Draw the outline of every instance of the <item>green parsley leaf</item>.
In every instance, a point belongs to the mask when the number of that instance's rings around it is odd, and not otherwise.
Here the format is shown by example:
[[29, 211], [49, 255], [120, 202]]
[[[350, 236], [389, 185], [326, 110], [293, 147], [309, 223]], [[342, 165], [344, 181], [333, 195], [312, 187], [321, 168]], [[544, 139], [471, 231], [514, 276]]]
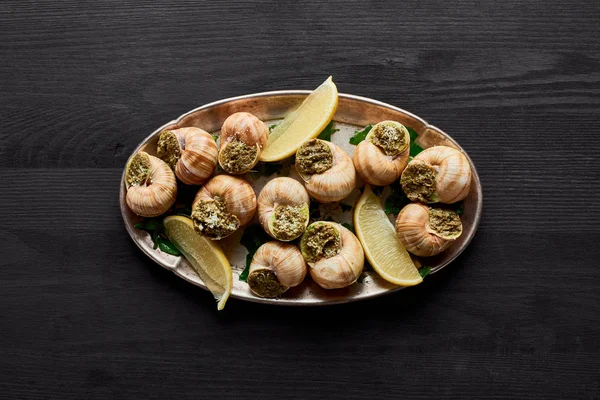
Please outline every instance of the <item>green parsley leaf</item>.
[[387, 215], [392, 214], [397, 215], [401, 210], [404, 206], [410, 203], [410, 201], [405, 194], [401, 187], [399, 182], [396, 182], [390, 186], [391, 192], [390, 196], [386, 199], [385, 203], [384, 210]]
[[362, 130], [355, 131], [355, 134], [350, 138], [349, 143], [353, 145], [357, 145], [364, 140], [371, 129], [372, 129], [373, 125], [369, 124]]
[[460, 216], [464, 214], [464, 205], [463, 201], [459, 201], [459, 202], [453, 204], [452, 206], [454, 206], [456, 213]]
[[319, 134], [318, 139], [329, 141], [331, 140], [331, 135], [336, 132], [340, 130], [339, 129], [335, 129], [333, 128], [334, 122], [333, 120], [329, 122], [329, 124], [322, 130], [323, 131]]
[[146, 225], [145, 230], [150, 231], [156, 231], [159, 233], [163, 231], [164, 227], [162, 221], [163, 220], [153, 219], [147, 219], [145, 225]]
[[409, 127], [406, 127], [409, 132], [410, 136], [410, 147], [409, 156], [412, 157], [416, 156], [418, 154], [424, 150], [421, 146], [416, 143], [415, 141], [418, 137], [418, 136], [417, 132], [413, 129]]
[[246, 281], [248, 274], [251, 261], [254, 254], [258, 249], [261, 245], [271, 240], [270, 236], [264, 231], [261, 225], [257, 224], [252, 224], [244, 229], [240, 242], [247, 250], [248, 254], [246, 257], [246, 267], [242, 273], [239, 278], [242, 281]]
[[353, 233], [355, 233], [354, 227], [351, 224], [347, 223], [342, 223], [341, 225], [348, 229], [349, 230]]
[[278, 124], [272, 124], [274, 125], [271, 125], [268, 127], [269, 131], [270, 134], [274, 128], [278, 126]]
[[211, 134], [213, 135], [211, 135], [216, 143], [217, 139], [218, 141], [219, 135]]
[[159, 233], [157, 231], [153, 231], [151, 234], [151, 237], [154, 244], [153, 249], [155, 250], [158, 248], [159, 244], [158, 240], [160, 236], [159, 237]]
[[180, 256], [181, 254], [178, 250], [167, 238], [162, 218], [158, 217], [159, 218], [151, 218], [143, 219], [143, 221], [134, 225], [134, 228], [146, 231], [150, 236], [153, 242], [153, 249], [160, 249], [162, 252], [176, 256]]
[[418, 137], [418, 133], [412, 128], [406, 126], [406, 127], [408, 131], [410, 136], [410, 140], [413, 141], [417, 139]]
[[249, 270], [253, 256], [253, 254], [247, 254], [246, 257], [246, 264], [245, 268], [239, 276], [239, 280], [242, 281], [247, 282], [247, 279], [249, 274]]
[[423, 279], [424, 278], [431, 272], [431, 267], [427, 266], [428, 267], [422, 267], [419, 269], [419, 273]]
[[167, 239], [164, 239], [160, 237], [158, 239], [158, 245], [161, 251], [168, 254], [176, 256], [181, 256], [181, 253], [172, 242]]

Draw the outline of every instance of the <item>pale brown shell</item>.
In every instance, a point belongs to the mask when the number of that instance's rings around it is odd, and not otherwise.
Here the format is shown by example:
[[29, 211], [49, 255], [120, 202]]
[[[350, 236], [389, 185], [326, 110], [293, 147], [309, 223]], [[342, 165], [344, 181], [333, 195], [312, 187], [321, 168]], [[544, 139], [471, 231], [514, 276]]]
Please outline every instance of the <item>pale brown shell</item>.
[[252, 219], [256, 211], [257, 206], [255, 193], [251, 185], [242, 179], [227, 175], [217, 175], [208, 181], [198, 192], [195, 197], [192, 208], [193, 209], [198, 201], [203, 200], [213, 200], [215, 196], [219, 196], [225, 201], [227, 212], [236, 216], [239, 220], [241, 226], [248, 224]]
[[175, 202], [177, 195], [177, 182], [174, 174], [169, 165], [160, 159], [151, 155], [147, 155], [150, 160], [150, 166], [149, 179], [138, 186], [131, 186], [127, 188], [126, 198], [126, 202], [129, 208], [136, 214], [143, 217], [155, 217], [164, 214]]
[[283, 286], [290, 287], [294, 287], [300, 284], [304, 279], [307, 273], [307, 266], [300, 251], [295, 245], [274, 241], [270, 241], [260, 246], [254, 255], [250, 266], [249, 273], [253, 272], [260, 269], [267, 269], [275, 272], [277, 279]]
[[364, 263], [364, 251], [357, 237], [349, 230], [340, 224], [332, 222], [324, 222], [320, 221], [319, 223], [329, 224], [338, 230], [340, 234], [341, 250], [338, 254], [330, 258], [323, 258], [313, 263], [309, 263], [309, 269], [312, 279], [320, 286], [326, 289], [331, 289], [342, 288], [350, 285], [356, 281], [363, 271]]
[[259, 222], [265, 231], [273, 238], [281, 240], [273, 235], [269, 227], [269, 220], [275, 209], [278, 205], [302, 206], [303, 204], [310, 205], [310, 199], [308, 193], [301, 183], [294, 179], [286, 177], [280, 177], [271, 180], [265, 185], [259, 194], [258, 199], [258, 216]]
[[353, 157], [354, 165], [359, 176], [367, 183], [377, 186], [382, 186], [389, 185], [399, 179], [408, 162], [409, 148], [396, 157], [387, 156], [376, 146], [372, 142], [364, 140], [356, 148]]
[[176, 165], [175, 170], [176, 176], [184, 183], [190, 185], [200, 185], [210, 178], [214, 171], [217, 165], [218, 149], [215, 141], [209, 133], [199, 128], [193, 127], [187, 127], [170, 131], [177, 136], [180, 146], [181, 156]]
[[447, 146], [434, 146], [423, 151], [413, 158], [416, 160], [421, 160], [432, 166], [437, 170], [436, 183], [436, 192], [439, 202], [450, 204], [464, 199], [469, 193], [472, 176], [470, 165], [465, 155], [458, 150]]
[[302, 178], [305, 182], [306, 189], [311, 196], [321, 203], [328, 203], [341, 200], [349, 195], [355, 187], [356, 179], [356, 174], [352, 160], [349, 155], [338, 146], [328, 141], [322, 141], [330, 147], [333, 155], [333, 166], [324, 172], [319, 174], [313, 174]]
[[[261, 153], [268, 140], [269, 134], [269, 130], [265, 123], [252, 114], [245, 112], [238, 112], [229, 116], [223, 123], [220, 134], [220, 146], [219, 151], [222, 152], [226, 146], [234, 140], [238, 140], [251, 147], [257, 146], [257, 156], [253, 163], [245, 170], [239, 173], [245, 173], [251, 170], [258, 162]], [[219, 163], [223, 169], [227, 170], [226, 166], [219, 157]]]
[[405, 206], [400, 212], [396, 221], [396, 233], [399, 240], [408, 251], [413, 254], [418, 256], [427, 257], [436, 255], [447, 249], [455, 239], [445, 239], [435, 234], [428, 228], [429, 220], [429, 206], [419, 203], [412, 203]]
[[[410, 149], [410, 145], [407, 145], [406, 149], [400, 154], [394, 157], [386, 155], [381, 149], [371, 142], [369, 133], [365, 140], [358, 144], [353, 155], [353, 161], [357, 174], [367, 183], [377, 186], [384, 186], [389, 185], [399, 179], [408, 162]], [[405, 130], [406, 142], [410, 144], [410, 134]], [[380, 123], [391, 122], [389, 121], [383, 121]]]

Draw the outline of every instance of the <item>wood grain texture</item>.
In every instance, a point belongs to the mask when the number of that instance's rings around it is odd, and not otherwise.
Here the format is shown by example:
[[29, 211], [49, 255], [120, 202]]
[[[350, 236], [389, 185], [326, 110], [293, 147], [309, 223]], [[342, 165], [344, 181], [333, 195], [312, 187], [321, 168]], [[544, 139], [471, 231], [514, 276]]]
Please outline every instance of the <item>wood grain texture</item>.
[[[591, 1], [406, 1], [254, 2], [74, 1], [42, 2], [4, 0], [0, 6], [0, 207], [5, 211], [0, 228], [0, 399], [126, 399], [203, 398], [324, 399], [419, 398], [460, 399], [600, 399], [600, 268], [600, 206], [600, 134], [600, 3]], [[210, 295], [149, 261], [128, 238], [118, 210], [118, 183], [126, 158], [141, 139], [162, 124], [199, 105], [222, 98], [267, 90], [313, 88], [332, 73], [340, 91], [374, 98], [409, 110], [449, 133], [468, 151], [478, 168], [484, 188], [484, 212], [480, 230], [469, 248], [448, 268], [414, 288], [362, 303], [315, 309], [276, 308], [233, 300], [218, 314]]]

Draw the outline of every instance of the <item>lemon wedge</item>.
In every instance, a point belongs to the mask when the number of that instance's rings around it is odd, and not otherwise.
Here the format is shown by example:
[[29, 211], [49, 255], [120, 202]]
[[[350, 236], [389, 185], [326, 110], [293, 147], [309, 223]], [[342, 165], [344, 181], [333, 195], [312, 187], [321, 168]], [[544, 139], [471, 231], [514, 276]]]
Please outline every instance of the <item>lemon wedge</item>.
[[223, 252], [217, 243], [205, 237], [198, 235], [195, 231], [191, 219], [183, 216], [170, 216], [164, 219], [164, 224], [168, 238], [186, 258], [192, 267], [218, 302], [218, 310], [222, 310], [231, 293], [233, 282], [231, 266]]
[[302, 103], [299, 108], [288, 114], [278, 126], [273, 129], [269, 136], [267, 144], [260, 156], [260, 161], [267, 162], [279, 161], [288, 157], [294, 154], [298, 148], [304, 141], [317, 137], [332, 119], [336, 111], [338, 103], [338, 92], [331, 76], [309, 95]]
[[354, 215], [354, 221], [356, 233], [363, 247], [366, 257], [373, 268], [382, 278], [391, 283], [401, 286], [412, 286], [421, 283], [422, 279], [408, 252], [396, 237], [395, 229], [389, 220], [382, 207], [379, 199], [373, 192], [371, 186], [367, 185], [355, 208]]

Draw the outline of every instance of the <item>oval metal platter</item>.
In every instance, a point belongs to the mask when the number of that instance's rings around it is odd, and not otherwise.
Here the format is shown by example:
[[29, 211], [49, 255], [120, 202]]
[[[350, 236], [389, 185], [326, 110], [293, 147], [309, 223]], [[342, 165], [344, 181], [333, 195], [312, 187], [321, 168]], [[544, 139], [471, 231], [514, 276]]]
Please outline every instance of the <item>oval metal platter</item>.
[[[415, 115], [400, 108], [372, 99], [340, 93], [338, 107], [334, 118], [336, 131], [330, 139], [352, 155], [354, 147], [347, 142], [356, 130], [383, 120], [396, 120], [418, 132], [417, 144], [424, 148], [440, 145], [450, 146], [459, 149], [468, 157], [473, 173], [470, 193], [464, 201], [464, 212], [462, 216], [463, 234], [452, 246], [438, 256], [427, 258], [425, 263], [431, 267], [431, 273], [436, 273], [449, 264], [465, 249], [475, 235], [482, 213], [482, 189], [477, 171], [472, 161], [460, 146], [449, 135]], [[232, 266], [234, 283], [231, 297], [247, 301], [290, 306], [312, 306], [351, 302], [389, 294], [402, 289], [381, 279], [374, 270], [365, 270], [360, 281], [344, 289], [326, 290], [319, 287], [308, 277], [300, 286], [290, 289], [277, 299], [265, 299], [257, 297], [251, 293], [246, 282], [239, 280], [239, 276], [245, 267], [246, 249], [239, 244], [241, 231], [222, 241], [225, 253]], [[243, 111], [252, 113], [269, 125], [283, 118], [297, 107], [312, 92], [307, 90], [289, 90], [253, 94], [221, 100], [199, 107], [160, 127], [143, 140], [131, 155], [141, 150], [155, 155], [158, 136], [163, 130], [194, 126], [217, 134], [225, 119], [234, 112]], [[133, 228], [141, 219], [130, 211], [125, 202], [124, 170], [120, 192], [120, 207], [127, 231], [138, 247], [155, 262], [191, 283], [205, 289], [205, 285], [183, 257], [172, 256], [153, 249], [153, 242], [147, 233]], [[352, 222], [352, 209], [343, 211], [339, 205], [333, 205], [321, 210], [340, 222]], [[257, 178], [246, 177], [258, 193], [260, 189], [273, 176]], [[352, 205], [359, 194], [358, 189], [341, 203]]]

